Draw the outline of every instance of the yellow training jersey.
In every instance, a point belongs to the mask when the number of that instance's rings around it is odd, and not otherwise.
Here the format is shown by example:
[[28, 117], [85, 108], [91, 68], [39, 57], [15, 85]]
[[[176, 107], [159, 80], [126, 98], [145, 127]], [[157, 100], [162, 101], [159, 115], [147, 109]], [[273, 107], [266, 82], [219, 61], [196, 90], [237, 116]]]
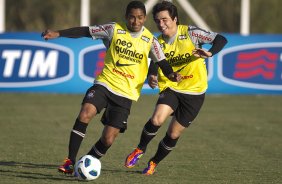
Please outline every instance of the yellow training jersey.
[[148, 57], [152, 42], [153, 36], [145, 27], [141, 35], [135, 38], [131, 36], [124, 23], [116, 23], [115, 26], [112, 40], [109, 48], [106, 53], [106, 57], [104, 63], [104, 67], [101, 74], [97, 77], [95, 83], [103, 85], [115, 94], [137, 101], [140, 95], [142, 87], [147, 75], [148, 69]]
[[205, 60], [201, 58], [197, 58], [192, 55], [192, 51], [193, 51], [195, 47], [190, 38], [188, 34], [188, 26], [178, 25], [178, 29], [176, 37], [172, 44], [167, 44], [164, 40], [161, 34], [158, 38], [164, 52], [167, 60], [172, 67], [175, 72], [178, 71], [181, 75], [183, 80], [178, 83], [170, 81], [169, 79], [165, 77], [159, 67], [158, 72], [158, 84], [161, 92], [168, 87], [173, 90], [181, 93], [192, 94], [201, 94], [205, 92], [207, 88], [207, 72], [205, 62]]

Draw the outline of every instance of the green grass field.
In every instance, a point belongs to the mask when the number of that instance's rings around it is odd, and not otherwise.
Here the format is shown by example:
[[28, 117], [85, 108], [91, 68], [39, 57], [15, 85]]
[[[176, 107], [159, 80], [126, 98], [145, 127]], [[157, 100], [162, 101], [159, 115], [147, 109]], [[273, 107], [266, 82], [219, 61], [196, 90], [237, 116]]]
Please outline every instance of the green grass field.
[[[146, 153], [135, 168], [127, 169], [123, 166], [125, 157], [137, 145], [142, 128], [153, 110], [157, 96], [151, 96], [143, 95], [138, 102], [133, 105], [127, 131], [119, 136], [114, 144], [102, 159], [102, 174], [98, 179], [88, 183], [139, 184], [149, 183], [170, 184], [180, 183], [187, 184], [247, 184], [282, 183], [282, 96], [207, 96], [205, 103], [199, 115], [192, 125], [184, 132], [173, 152], [164, 160], [160, 163], [154, 176], [144, 176], [140, 173], [146, 165], [149, 158], [155, 153], [158, 143], [164, 135], [168, 124], [164, 124], [155, 138], [150, 144]], [[80, 103], [83, 96], [79, 95], [13, 94], [0, 93], [0, 125], [1, 129], [0, 138], [0, 184], [55, 183], [78, 183], [73, 177], [63, 175], [57, 172], [57, 166], [61, 164], [67, 153], [69, 134], [80, 107]], [[100, 136], [102, 128], [99, 114], [90, 124], [78, 156], [85, 154]]]

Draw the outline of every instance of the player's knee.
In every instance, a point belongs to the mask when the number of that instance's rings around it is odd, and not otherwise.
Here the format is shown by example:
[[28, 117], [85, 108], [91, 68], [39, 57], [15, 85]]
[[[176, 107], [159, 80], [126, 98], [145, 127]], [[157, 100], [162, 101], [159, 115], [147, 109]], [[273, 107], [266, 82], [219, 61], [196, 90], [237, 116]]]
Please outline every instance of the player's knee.
[[87, 123], [89, 123], [92, 118], [96, 115], [96, 109], [94, 108], [82, 108], [79, 114], [79, 117], [78, 117], [80, 121]]
[[108, 147], [110, 147], [113, 143], [115, 139], [116, 138], [112, 136], [108, 136], [106, 137], [102, 137], [101, 140], [104, 145]]
[[181, 135], [182, 130], [179, 130], [173, 129], [172, 130], [171, 125], [167, 131], [167, 135], [170, 137], [172, 138], [170, 139], [178, 139]]
[[153, 116], [151, 119], [152, 124], [156, 126], [161, 126], [165, 120], [165, 119], [160, 116]]
[[181, 133], [179, 132], [169, 132], [168, 134], [171, 139], [178, 139], [180, 137]]
[[78, 115], [80, 116], [78, 117], [80, 121], [85, 123], [89, 123], [90, 121], [94, 116], [93, 115], [89, 113], [82, 112]]

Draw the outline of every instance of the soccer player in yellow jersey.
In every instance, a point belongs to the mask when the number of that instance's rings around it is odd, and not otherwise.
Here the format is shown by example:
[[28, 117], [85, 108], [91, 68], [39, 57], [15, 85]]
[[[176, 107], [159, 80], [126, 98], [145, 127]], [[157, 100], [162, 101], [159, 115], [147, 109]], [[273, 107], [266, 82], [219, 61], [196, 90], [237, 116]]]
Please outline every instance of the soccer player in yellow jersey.
[[114, 22], [106, 24], [87, 27], [76, 27], [57, 31], [47, 30], [41, 34], [45, 40], [61, 37], [77, 38], [82, 37], [89, 37], [95, 39], [102, 39], [107, 50], [106, 52], [105, 65], [101, 73], [95, 80], [93, 86], [88, 89], [83, 100], [81, 108], [70, 135], [68, 156], [65, 160], [63, 165], [59, 166], [58, 171], [68, 174], [72, 174], [77, 154], [81, 143], [85, 135], [88, 124], [92, 118], [105, 109], [104, 113], [101, 120], [104, 125], [104, 129], [100, 138], [93, 146], [87, 154], [92, 155], [98, 159], [104, 155], [113, 143], [118, 134], [125, 131], [127, 127], [127, 121], [130, 111], [132, 100], [137, 101], [140, 95], [142, 87], [148, 73], [149, 57], [158, 65], [169, 79], [176, 82], [180, 80], [180, 75], [174, 73], [171, 66], [166, 62], [164, 54], [158, 41], [144, 26], [146, 18], [146, 10], [144, 4], [139, 1], [132, 1], [127, 6], [125, 16], [126, 22]]
[[[156, 107], [152, 116], [145, 125], [142, 131], [140, 141], [136, 149], [128, 155], [125, 161], [125, 166], [129, 168], [134, 167], [138, 161], [145, 152], [148, 144], [156, 135], [158, 130], [168, 117], [173, 116], [165, 136], [160, 142], [156, 153], [149, 161], [147, 167], [143, 170], [143, 174], [148, 175], [152, 175], [155, 171], [156, 166], [168, 155], [175, 146], [181, 134], [185, 128], [189, 126], [198, 114], [203, 104], [207, 87], [207, 73], [205, 63], [205, 58], [211, 57], [220, 51], [227, 42], [225, 37], [217, 33], [204, 30], [194, 26], [179, 25], [179, 21], [176, 6], [166, 0], [155, 5], [153, 9], [153, 14], [154, 20], [161, 34], [158, 38], [168, 62], [172, 67], [174, 71], [178, 71], [183, 79], [178, 83], [173, 83], [166, 79], [162, 71], [155, 69], [151, 64], [149, 71], [149, 85], [153, 88], [158, 85], [160, 91], [160, 95]], [[204, 44], [213, 44], [208, 52], [200, 47]]]

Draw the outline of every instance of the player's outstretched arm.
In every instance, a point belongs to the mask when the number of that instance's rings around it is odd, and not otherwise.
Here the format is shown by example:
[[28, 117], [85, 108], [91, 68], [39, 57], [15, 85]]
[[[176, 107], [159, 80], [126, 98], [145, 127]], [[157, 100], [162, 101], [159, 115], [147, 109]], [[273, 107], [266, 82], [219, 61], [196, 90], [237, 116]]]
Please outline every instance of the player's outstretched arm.
[[197, 48], [193, 50], [192, 53], [195, 57], [204, 58], [212, 57], [212, 53], [203, 49], [199, 48]]
[[42, 32], [41, 36], [46, 40], [52, 39], [56, 38], [60, 36], [59, 31], [53, 31], [48, 29], [46, 30], [43, 32]]
[[59, 37], [77, 38], [84, 37], [91, 37], [89, 30], [89, 27], [85, 26], [83, 27], [75, 27], [67, 29], [62, 30], [54, 31], [48, 29], [41, 34], [43, 35], [41, 35], [45, 40], [52, 39]]
[[207, 51], [201, 48], [197, 48], [193, 50], [192, 54], [197, 57], [204, 58], [212, 57], [213, 56], [222, 50], [223, 48], [227, 43], [227, 39], [223, 36], [219, 34], [218, 33], [212, 43], [212, 47]]

